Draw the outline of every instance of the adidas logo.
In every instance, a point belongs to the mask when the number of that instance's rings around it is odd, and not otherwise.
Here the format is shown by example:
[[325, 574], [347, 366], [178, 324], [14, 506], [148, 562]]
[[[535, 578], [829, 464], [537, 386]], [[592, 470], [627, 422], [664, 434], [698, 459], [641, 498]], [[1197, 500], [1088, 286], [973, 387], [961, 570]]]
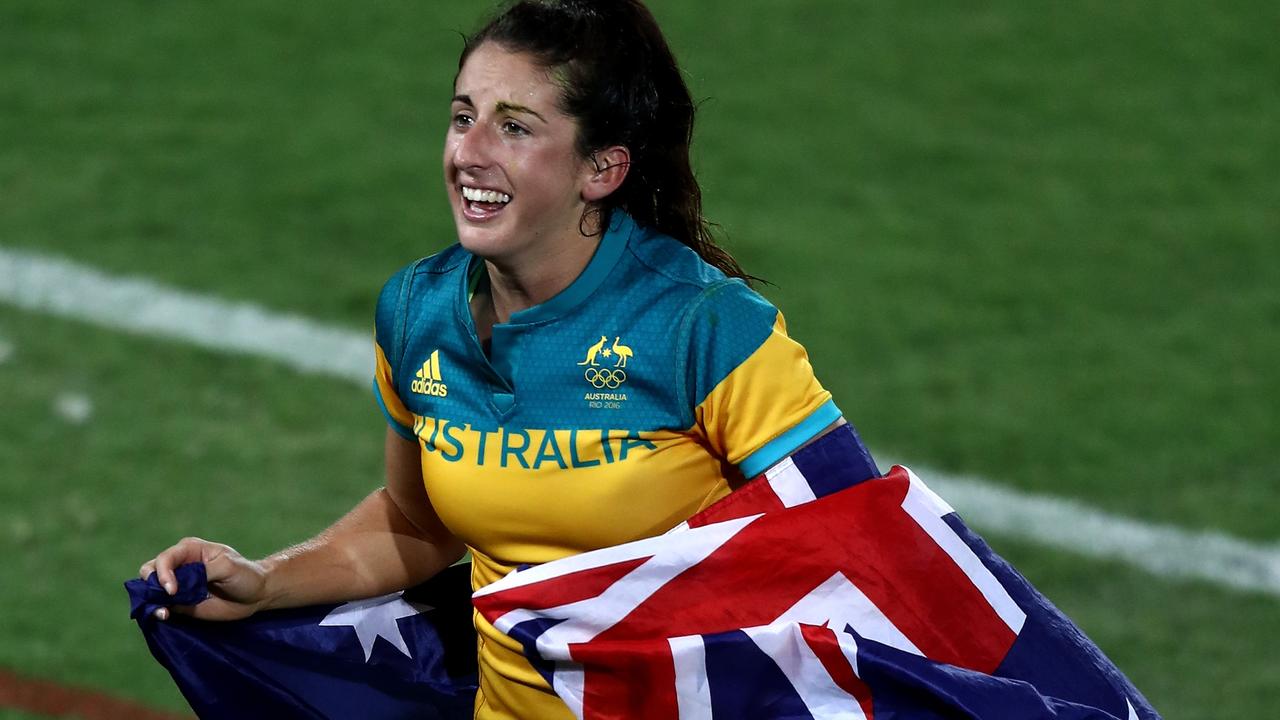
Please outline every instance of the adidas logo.
[[415, 393], [440, 397], [446, 397], [448, 393], [448, 387], [442, 382], [439, 357], [439, 350], [435, 350], [416, 373], [415, 378], [411, 385], [411, 389]]

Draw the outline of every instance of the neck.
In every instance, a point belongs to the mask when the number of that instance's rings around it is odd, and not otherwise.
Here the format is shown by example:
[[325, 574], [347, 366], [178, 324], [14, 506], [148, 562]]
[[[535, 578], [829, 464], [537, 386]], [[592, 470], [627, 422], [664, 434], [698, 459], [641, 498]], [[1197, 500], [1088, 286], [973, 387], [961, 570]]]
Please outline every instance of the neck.
[[507, 323], [513, 314], [550, 300], [570, 285], [587, 267], [599, 244], [600, 238], [578, 237], [577, 241], [554, 252], [547, 253], [538, 258], [517, 263], [507, 263], [494, 259], [486, 259], [485, 263], [489, 281], [489, 293], [496, 322]]
[[539, 242], [518, 257], [484, 257], [488, 281], [487, 302], [494, 321], [505, 324], [513, 314], [548, 301], [572, 284], [584, 271], [602, 241], [603, 229], [595, 222], [590, 222], [585, 236], [577, 226], [557, 242]]
[[603, 239], [604, 229], [593, 217], [587, 217], [591, 221], [585, 230], [575, 225], [573, 234], [562, 235], [559, 242], [542, 241], [517, 256], [482, 256], [487, 282], [482, 282], [472, 298], [470, 307], [476, 331], [482, 343], [491, 339], [493, 325], [507, 323], [514, 314], [546, 302], [567, 288], [580, 276], [590, 262]]

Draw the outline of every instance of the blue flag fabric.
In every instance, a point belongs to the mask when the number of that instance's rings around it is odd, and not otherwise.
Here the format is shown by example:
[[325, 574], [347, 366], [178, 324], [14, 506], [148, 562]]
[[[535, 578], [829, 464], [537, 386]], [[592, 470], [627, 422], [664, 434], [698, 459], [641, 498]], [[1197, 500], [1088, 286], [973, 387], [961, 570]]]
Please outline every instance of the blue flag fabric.
[[168, 670], [197, 715], [205, 719], [357, 718], [443, 720], [472, 717], [477, 682], [476, 639], [472, 623], [468, 565], [454, 566], [424, 584], [407, 591], [365, 601], [264, 612], [236, 622], [204, 622], [175, 613], [164, 623], [152, 617], [155, 609], [176, 604], [194, 604], [208, 595], [203, 564], [178, 567], [180, 593], [170, 598], [153, 575], [146, 581], [132, 580], [125, 583], [131, 599], [131, 616], [137, 621], [154, 657]]

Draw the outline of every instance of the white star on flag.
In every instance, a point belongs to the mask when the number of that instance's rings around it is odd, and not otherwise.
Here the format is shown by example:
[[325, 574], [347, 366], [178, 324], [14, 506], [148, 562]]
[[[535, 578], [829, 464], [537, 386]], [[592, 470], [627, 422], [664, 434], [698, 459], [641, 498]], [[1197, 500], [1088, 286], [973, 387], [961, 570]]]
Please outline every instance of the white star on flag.
[[413, 659], [401, 633], [397, 622], [400, 618], [409, 617], [433, 609], [431, 606], [413, 604], [403, 600], [402, 591], [383, 596], [346, 603], [335, 608], [318, 625], [328, 627], [349, 626], [354, 629], [365, 654], [366, 662], [370, 660], [374, 643], [377, 637], [385, 639], [407, 657]]

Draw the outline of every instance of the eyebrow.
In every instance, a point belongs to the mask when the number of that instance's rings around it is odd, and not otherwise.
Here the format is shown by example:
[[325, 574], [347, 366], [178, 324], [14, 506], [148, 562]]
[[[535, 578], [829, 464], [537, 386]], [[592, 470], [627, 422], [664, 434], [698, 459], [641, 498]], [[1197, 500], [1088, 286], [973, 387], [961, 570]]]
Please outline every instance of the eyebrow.
[[[541, 114], [529, 107], [515, 103], [504, 101], [498, 101], [495, 106], [495, 111], [500, 114], [505, 113], [519, 113], [532, 115], [545, 123], [546, 119]], [[458, 94], [453, 97], [453, 102], [460, 102], [474, 107], [475, 105], [470, 96], [465, 94]]]

